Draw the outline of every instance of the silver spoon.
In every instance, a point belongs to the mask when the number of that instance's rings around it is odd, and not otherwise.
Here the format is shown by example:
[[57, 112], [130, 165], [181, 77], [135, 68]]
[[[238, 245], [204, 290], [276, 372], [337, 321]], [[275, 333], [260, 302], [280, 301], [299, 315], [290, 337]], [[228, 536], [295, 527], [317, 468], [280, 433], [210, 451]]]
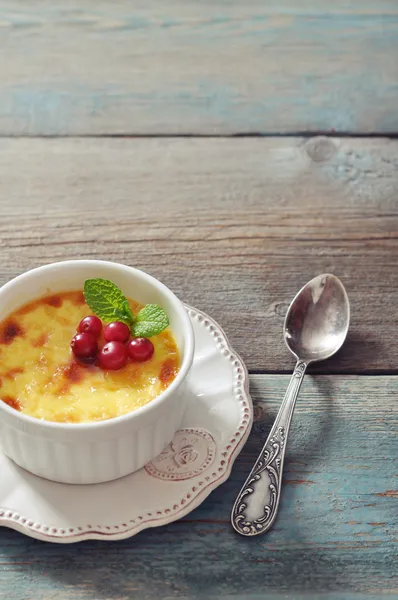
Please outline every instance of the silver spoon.
[[232, 525], [237, 532], [245, 536], [254, 536], [265, 532], [270, 529], [276, 518], [280, 497], [285, 450], [291, 420], [296, 401], [306, 369], [310, 363], [327, 359], [338, 351], [346, 338], [350, 317], [349, 301], [344, 287], [338, 278], [330, 274], [324, 274], [316, 277], [306, 284], [294, 298], [287, 312], [284, 325], [284, 339], [287, 346], [296, 358], [297, 362], [290, 382], [281, 406], [268, 438], [261, 452], [235, 502], [231, 516]]

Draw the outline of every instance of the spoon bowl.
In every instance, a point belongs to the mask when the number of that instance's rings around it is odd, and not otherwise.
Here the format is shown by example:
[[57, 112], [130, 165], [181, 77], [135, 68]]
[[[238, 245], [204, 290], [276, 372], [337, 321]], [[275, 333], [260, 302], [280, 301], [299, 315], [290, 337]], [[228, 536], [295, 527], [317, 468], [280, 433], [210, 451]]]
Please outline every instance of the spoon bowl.
[[338, 278], [331, 274], [324, 274], [316, 277], [310, 281], [300, 290], [291, 303], [286, 316], [284, 326], [284, 339], [288, 348], [296, 357], [307, 364], [329, 358], [339, 350], [345, 340], [348, 330], [350, 318], [350, 308], [347, 294], [343, 285]]

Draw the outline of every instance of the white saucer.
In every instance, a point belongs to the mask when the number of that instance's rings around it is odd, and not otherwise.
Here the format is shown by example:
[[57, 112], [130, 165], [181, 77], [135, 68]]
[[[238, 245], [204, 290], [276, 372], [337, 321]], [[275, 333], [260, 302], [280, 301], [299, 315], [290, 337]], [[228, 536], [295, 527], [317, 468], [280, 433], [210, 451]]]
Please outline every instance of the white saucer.
[[9, 527], [40, 540], [62, 543], [69, 543], [91, 539], [114, 540], [128, 538], [147, 528], [167, 524], [184, 516], [201, 504], [208, 495], [228, 478], [234, 461], [247, 439], [253, 419], [253, 409], [248, 389], [249, 384], [247, 371], [239, 356], [232, 350], [222, 329], [208, 316], [197, 310], [186, 306], [194, 327], [196, 348], [187, 394], [187, 407], [181, 428], [176, 434], [171, 444], [155, 459], [141, 470], [123, 478], [109, 483], [76, 486], [51, 482], [32, 475], [14, 464], [11, 460], [0, 454], [0, 525]]

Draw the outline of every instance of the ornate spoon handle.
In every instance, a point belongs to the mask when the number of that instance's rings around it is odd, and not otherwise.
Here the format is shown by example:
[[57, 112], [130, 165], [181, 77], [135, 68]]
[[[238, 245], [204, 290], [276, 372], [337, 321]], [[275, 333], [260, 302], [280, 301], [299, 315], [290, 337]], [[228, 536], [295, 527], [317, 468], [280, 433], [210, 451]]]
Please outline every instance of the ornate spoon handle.
[[231, 516], [232, 525], [237, 532], [245, 536], [254, 536], [266, 532], [272, 525], [276, 517], [279, 503], [282, 480], [283, 466], [288, 432], [296, 401], [307, 366], [305, 362], [298, 360], [281, 406], [273, 426], [262, 450], [235, 502]]

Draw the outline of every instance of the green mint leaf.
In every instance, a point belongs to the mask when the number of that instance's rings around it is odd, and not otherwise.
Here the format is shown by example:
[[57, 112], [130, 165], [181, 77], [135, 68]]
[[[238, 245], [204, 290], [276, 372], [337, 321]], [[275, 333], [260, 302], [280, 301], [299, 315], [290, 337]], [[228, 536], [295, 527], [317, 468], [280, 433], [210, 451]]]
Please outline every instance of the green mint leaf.
[[84, 286], [84, 294], [85, 300], [90, 308], [103, 322], [108, 323], [115, 321], [119, 321], [131, 326], [135, 320], [128, 302], [120, 289], [115, 284], [108, 280], [96, 278], [86, 280]]
[[144, 337], [148, 338], [158, 334], [168, 327], [169, 323], [169, 320], [167, 315], [161, 307], [155, 304], [148, 304], [136, 315], [136, 320], [131, 329], [133, 335], [137, 337]]

